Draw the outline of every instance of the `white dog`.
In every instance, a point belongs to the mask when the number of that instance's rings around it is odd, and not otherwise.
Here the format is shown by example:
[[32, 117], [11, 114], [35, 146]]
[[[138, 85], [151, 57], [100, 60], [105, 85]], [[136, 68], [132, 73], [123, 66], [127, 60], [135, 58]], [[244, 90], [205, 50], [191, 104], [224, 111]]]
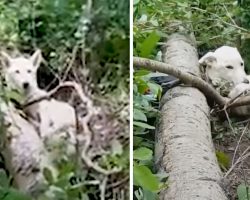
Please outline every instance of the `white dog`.
[[[59, 101], [52, 99], [48, 100], [46, 99], [37, 103], [30, 105], [25, 111], [28, 115], [38, 122], [38, 128], [40, 135], [44, 140], [49, 142], [53, 141], [57, 143], [65, 140], [69, 141], [72, 146], [69, 147], [69, 151], [74, 151], [76, 140], [75, 135], [76, 131], [75, 126], [76, 125], [75, 114], [74, 108], [67, 103]], [[34, 99], [42, 96], [47, 94], [47, 92], [39, 88], [37, 82], [37, 70], [40, 65], [42, 58], [40, 50], [38, 50], [29, 58], [21, 57], [15, 58], [11, 58], [7, 53], [1, 52], [4, 59], [4, 73], [7, 84], [11, 89], [15, 89], [19, 91], [25, 98], [26, 103]]]
[[244, 63], [242, 58], [237, 49], [237, 48], [227, 46], [223, 46], [213, 51], [215, 52], [209, 52], [202, 57], [199, 61], [200, 64], [206, 67], [205, 72], [206, 70], [206, 75], [215, 87], [216, 86], [222, 81], [225, 81], [233, 83], [233, 87], [234, 86], [240, 83], [249, 83], [249, 81], [245, 72], [244, 67]]
[[44, 179], [43, 174], [43, 168], [45, 167], [50, 169], [53, 175], [57, 176], [57, 172], [50, 157], [37, 133], [35, 129], [27, 120], [22, 117], [11, 103], [7, 103], [0, 99], [0, 111], [3, 115], [4, 119], [5, 130], [4, 133], [0, 133], [6, 138], [1, 142], [5, 141], [4, 148], [2, 152], [5, 159], [6, 168], [7, 168], [13, 177], [14, 185], [21, 190], [32, 195], [37, 195], [37, 192], [43, 190], [46, 185], [45, 177]]
[[[244, 63], [242, 58], [237, 49], [232, 47], [226, 46], [222, 46], [213, 52], [209, 52], [200, 59], [199, 62], [202, 66], [203, 64], [206, 68], [206, 75], [211, 81], [214, 86], [217, 86], [223, 81], [232, 83], [232, 86], [229, 91], [228, 96], [230, 99], [235, 98], [241, 94], [245, 91], [250, 91], [250, 76], [247, 75], [244, 69]], [[242, 106], [234, 109], [235, 113], [241, 115], [250, 115], [250, 107], [246, 106]]]
[[[244, 95], [249, 96], [250, 92], [250, 84], [243, 83], [239, 83], [241, 84], [236, 85], [230, 92], [228, 96], [229, 98], [234, 99], [239, 96]], [[242, 116], [250, 116], [250, 106], [246, 105], [247, 106], [242, 106], [234, 108], [234, 112], [239, 115]], [[250, 81], [250, 78], [248, 75], [249, 79]]]

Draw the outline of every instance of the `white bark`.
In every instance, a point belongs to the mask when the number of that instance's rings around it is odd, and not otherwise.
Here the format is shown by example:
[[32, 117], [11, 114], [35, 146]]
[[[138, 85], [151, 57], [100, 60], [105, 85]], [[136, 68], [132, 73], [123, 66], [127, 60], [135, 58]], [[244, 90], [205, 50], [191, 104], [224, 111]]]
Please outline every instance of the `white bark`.
[[[167, 181], [168, 188], [160, 192], [160, 199], [171, 200], [226, 200], [227, 198], [219, 184], [221, 177], [221, 172], [216, 159], [214, 147], [212, 142], [209, 115], [209, 108], [205, 96], [198, 89], [191, 87], [186, 87], [178, 86], [168, 91], [163, 97], [161, 101], [161, 118], [159, 122], [159, 126], [156, 137], [156, 146], [155, 150], [156, 164], [158, 172], [166, 172], [170, 175]], [[163, 56], [163, 61], [171, 66], [173, 66], [196, 75], [200, 76], [197, 53], [193, 42], [183, 35], [175, 34], [167, 42]]]

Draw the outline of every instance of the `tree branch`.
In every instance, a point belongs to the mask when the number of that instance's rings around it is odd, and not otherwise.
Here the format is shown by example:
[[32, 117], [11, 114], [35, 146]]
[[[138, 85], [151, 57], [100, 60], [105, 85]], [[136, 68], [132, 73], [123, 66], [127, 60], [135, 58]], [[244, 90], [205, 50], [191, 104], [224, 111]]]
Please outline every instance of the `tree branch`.
[[47, 94], [34, 99], [28, 102], [23, 105], [22, 104], [22, 109], [23, 109], [34, 104], [39, 102], [43, 100], [48, 100], [61, 89], [64, 88], [71, 88], [76, 91], [82, 102], [89, 108], [93, 107], [92, 106], [92, 103], [83, 93], [81, 89], [81, 86], [75, 82], [71, 81], [68, 81], [61, 83], [55, 88], [48, 92], [47, 93]]
[[167, 74], [172, 75], [178, 78], [184, 83], [197, 88], [202, 92], [204, 93], [206, 97], [211, 98], [220, 106], [224, 106], [226, 102], [227, 102], [225, 98], [220, 95], [213, 87], [202, 79], [198, 77], [188, 73], [172, 67], [164, 63], [144, 58], [134, 57], [133, 59], [133, 63], [135, 67], [139, 67], [147, 69], [151, 71], [156, 71]]
[[[197, 88], [208, 98], [213, 100], [222, 108], [226, 109], [233, 108], [250, 104], [250, 96], [245, 96], [241, 97], [236, 100], [232, 101], [233, 100], [228, 100], [220, 95], [212, 86], [202, 79], [196, 76], [186, 72], [184, 72], [171, 66], [167, 64], [149, 59], [145, 58], [135, 57], [133, 59], [133, 63], [135, 67], [139, 67], [152, 71], [156, 71], [174, 76], [178, 78], [184, 83]], [[234, 113], [234, 110], [231, 111]]]

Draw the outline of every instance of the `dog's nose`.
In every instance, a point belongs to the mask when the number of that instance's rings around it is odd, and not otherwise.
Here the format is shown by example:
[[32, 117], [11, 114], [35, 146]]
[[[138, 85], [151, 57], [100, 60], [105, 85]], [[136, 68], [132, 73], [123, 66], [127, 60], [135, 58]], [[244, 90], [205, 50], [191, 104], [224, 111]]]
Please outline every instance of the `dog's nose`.
[[29, 83], [25, 82], [24, 84], [23, 82], [23, 88], [26, 89], [29, 87]]
[[249, 80], [245, 78], [243, 81], [243, 83], [249, 84]]

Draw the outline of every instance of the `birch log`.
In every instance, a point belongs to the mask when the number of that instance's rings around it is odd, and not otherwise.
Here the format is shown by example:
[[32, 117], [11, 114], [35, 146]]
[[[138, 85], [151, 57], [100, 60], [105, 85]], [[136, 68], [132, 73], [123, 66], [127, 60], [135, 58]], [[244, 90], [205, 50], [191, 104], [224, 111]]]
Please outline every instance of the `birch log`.
[[[211, 130], [209, 118], [209, 108], [205, 96], [196, 88], [184, 86], [179, 86], [169, 90], [163, 97], [161, 101], [161, 118], [159, 121], [159, 125], [156, 136], [156, 146], [155, 151], [156, 165], [158, 172], [166, 172], [170, 175], [167, 181], [168, 188], [160, 192], [160, 199], [169, 200], [226, 200], [227, 198], [219, 183], [222, 177], [220, 169], [218, 165], [211, 136]], [[200, 77], [198, 58], [194, 42], [186, 36], [179, 34], [173, 34], [166, 44], [163, 51], [163, 62], [180, 69]]]

